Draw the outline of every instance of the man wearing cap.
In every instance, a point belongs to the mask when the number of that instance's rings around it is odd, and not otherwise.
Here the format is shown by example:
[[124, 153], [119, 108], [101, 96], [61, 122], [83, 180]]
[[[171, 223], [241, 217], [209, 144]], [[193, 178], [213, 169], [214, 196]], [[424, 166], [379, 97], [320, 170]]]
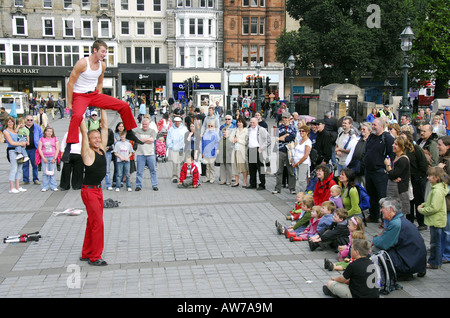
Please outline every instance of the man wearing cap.
[[167, 148], [170, 149], [169, 154], [169, 160], [173, 163], [172, 170], [172, 183], [178, 183], [178, 174], [181, 169], [181, 165], [185, 157], [184, 153], [185, 139], [185, 135], [188, 131], [186, 127], [182, 123], [182, 119], [179, 117], [174, 117], [174, 124], [170, 128], [167, 135], [166, 142]]
[[98, 130], [100, 127], [100, 122], [98, 119], [98, 114], [96, 111], [92, 111], [90, 117], [91, 117], [87, 123], [87, 125], [88, 131], [93, 130]]
[[388, 121], [388, 122], [394, 119], [394, 115], [393, 114], [389, 109], [389, 104], [385, 104], [382, 110], [381, 110], [377, 113], [377, 117], [387, 117]]
[[317, 119], [310, 122], [312, 130], [316, 133], [316, 140], [313, 147], [317, 152], [317, 160], [311, 163], [312, 167], [322, 164], [328, 164], [331, 158], [333, 144], [332, 143], [332, 139], [330, 134], [325, 128], [325, 124], [323, 120], [317, 120]]
[[275, 139], [278, 143], [278, 168], [276, 174], [276, 183], [274, 191], [272, 191], [272, 194], [276, 194], [281, 192], [281, 187], [283, 171], [284, 166], [288, 167], [287, 168], [288, 176], [288, 182], [289, 188], [292, 194], [296, 194], [295, 187], [295, 181], [294, 169], [289, 162], [287, 145], [291, 142], [295, 140], [296, 136], [296, 128], [290, 124], [290, 118], [291, 116], [289, 112], [282, 112], [282, 123], [278, 127], [278, 137]]

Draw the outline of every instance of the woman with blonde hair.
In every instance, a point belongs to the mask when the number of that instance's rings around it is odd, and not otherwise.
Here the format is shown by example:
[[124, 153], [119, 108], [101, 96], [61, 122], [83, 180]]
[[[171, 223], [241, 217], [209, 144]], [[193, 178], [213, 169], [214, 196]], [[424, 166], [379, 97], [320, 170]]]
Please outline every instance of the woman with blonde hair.
[[20, 186], [20, 180], [22, 176], [22, 170], [23, 162], [16, 160], [17, 155], [15, 151], [15, 147], [18, 146], [26, 147], [26, 142], [18, 142], [18, 133], [16, 132], [15, 119], [9, 116], [6, 120], [6, 128], [2, 131], [8, 146], [7, 149], [7, 157], [10, 163], [10, 167], [9, 180], [10, 188], [9, 193], [18, 193], [28, 191]]

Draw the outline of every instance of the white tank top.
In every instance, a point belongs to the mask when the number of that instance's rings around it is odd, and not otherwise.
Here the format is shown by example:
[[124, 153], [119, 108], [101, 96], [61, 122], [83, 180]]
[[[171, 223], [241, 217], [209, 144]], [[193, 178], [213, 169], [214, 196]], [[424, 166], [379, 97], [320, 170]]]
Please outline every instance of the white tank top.
[[101, 61], [99, 61], [99, 67], [98, 69], [94, 71], [90, 68], [89, 59], [88, 57], [85, 58], [87, 65], [87, 67], [85, 71], [80, 74], [77, 80], [74, 85], [73, 92], [78, 93], [85, 93], [91, 91], [95, 91], [98, 81], [99, 76], [102, 74], [102, 68]]

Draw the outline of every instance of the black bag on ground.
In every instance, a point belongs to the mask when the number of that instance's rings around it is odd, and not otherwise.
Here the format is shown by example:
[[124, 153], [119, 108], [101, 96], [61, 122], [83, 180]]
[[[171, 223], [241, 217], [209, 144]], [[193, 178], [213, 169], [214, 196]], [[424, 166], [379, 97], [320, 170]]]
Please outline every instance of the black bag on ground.
[[104, 208], [111, 208], [118, 207], [120, 202], [118, 201], [113, 200], [110, 198], [104, 200], [104, 205], [103, 203]]

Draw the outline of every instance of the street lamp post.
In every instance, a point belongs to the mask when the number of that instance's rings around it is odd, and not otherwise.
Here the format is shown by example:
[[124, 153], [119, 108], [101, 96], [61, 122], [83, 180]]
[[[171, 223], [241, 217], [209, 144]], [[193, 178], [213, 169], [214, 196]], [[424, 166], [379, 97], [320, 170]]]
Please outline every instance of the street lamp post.
[[229, 64], [226, 69], [227, 77], [227, 93], [226, 91], [227, 110], [225, 112], [227, 115], [227, 111], [231, 110], [230, 90], [230, 84], [229, 86], [230, 80], [230, 74], [231, 72]]
[[416, 38], [410, 26], [410, 20], [408, 17], [407, 25], [400, 35], [401, 43], [401, 48], [404, 53], [404, 59], [402, 69], [403, 67], [403, 94], [401, 104], [399, 111], [399, 118], [404, 115], [408, 118], [412, 117], [411, 116], [411, 109], [408, 105], [408, 67], [409, 69], [408, 60], [408, 53], [412, 48], [412, 41]]
[[291, 54], [288, 59], [288, 66], [290, 70], [290, 91], [289, 108], [289, 112], [292, 114], [294, 111], [294, 107], [293, 88], [294, 71], [295, 67], [295, 56], [294, 58], [293, 53], [291, 50]]
[[260, 80], [259, 82], [260, 72], [261, 66], [259, 62], [258, 62], [256, 66], [257, 75], [256, 79], [257, 83], [257, 88], [256, 101], [257, 111], [260, 112], [261, 110], [261, 104], [259, 91], [260, 89], [260, 84], [259, 86]]

